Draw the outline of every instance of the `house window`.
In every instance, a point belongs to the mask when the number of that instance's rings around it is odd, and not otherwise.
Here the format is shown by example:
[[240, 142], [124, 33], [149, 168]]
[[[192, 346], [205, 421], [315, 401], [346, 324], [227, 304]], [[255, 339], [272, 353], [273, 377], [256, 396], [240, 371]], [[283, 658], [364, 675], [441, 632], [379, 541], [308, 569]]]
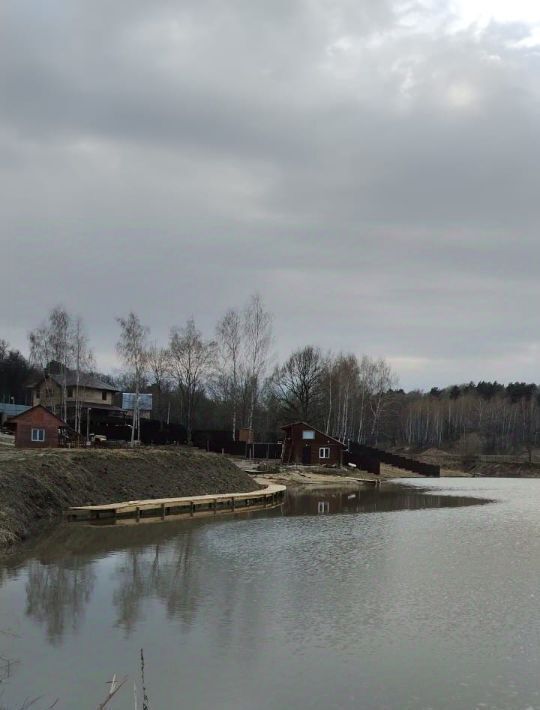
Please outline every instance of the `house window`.
[[315, 439], [315, 432], [312, 430], [305, 430], [304, 429], [302, 438], [305, 440], [311, 440]]
[[45, 440], [45, 429], [39, 428], [32, 428], [31, 433], [31, 441], [34, 442], [44, 442]]
[[67, 390], [67, 397], [69, 398], [73, 398], [73, 389], [72, 387], [68, 387]]
[[106, 391], [102, 391], [102, 400], [105, 401], [107, 400], [107, 393]]
[[330, 448], [328, 447], [320, 447], [319, 450], [319, 458], [322, 459], [329, 459], [330, 457]]

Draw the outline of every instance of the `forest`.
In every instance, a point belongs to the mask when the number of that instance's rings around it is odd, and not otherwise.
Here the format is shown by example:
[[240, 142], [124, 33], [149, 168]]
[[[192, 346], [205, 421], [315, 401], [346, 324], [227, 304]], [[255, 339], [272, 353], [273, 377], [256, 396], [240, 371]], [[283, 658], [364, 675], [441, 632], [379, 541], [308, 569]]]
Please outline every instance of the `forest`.
[[120, 369], [113, 374], [97, 372], [90, 341], [83, 321], [60, 306], [53, 308], [42, 322], [29, 332], [27, 356], [10, 347], [6, 340], [0, 340], [0, 402], [28, 403], [27, 386], [48, 372], [64, 373], [70, 370], [95, 373], [123, 391], [153, 393], [153, 418], [160, 421], [185, 425], [189, 440], [194, 429], [229, 431], [232, 441], [240, 428], [254, 429], [256, 440], [270, 441], [278, 438], [280, 425], [295, 420], [305, 420], [338, 439], [385, 447], [405, 447], [416, 450], [434, 447], [468, 453], [501, 453], [532, 452], [537, 443], [540, 414], [540, 389], [533, 383], [469, 382], [423, 392], [400, 390], [397, 375], [386, 360], [363, 354], [324, 351], [314, 343], [300, 347], [279, 363], [274, 356], [274, 319], [259, 294], [253, 294], [244, 306], [226, 309], [209, 338], [200, 331], [192, 317], [182, 325], [171, 325], [168, 342], [160, 343], [151, 338], [151, 329], [134, 313], [117, 318], [118, 336], [116, 347]]

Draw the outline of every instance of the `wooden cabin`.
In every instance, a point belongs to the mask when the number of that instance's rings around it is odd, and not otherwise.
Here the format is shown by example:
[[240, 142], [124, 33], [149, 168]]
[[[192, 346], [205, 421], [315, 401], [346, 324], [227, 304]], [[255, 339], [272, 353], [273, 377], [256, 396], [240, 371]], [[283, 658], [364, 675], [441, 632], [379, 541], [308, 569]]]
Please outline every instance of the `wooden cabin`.
[[346, 450], [346, 445], [305, 422], [295, 422], [282, 427], [285, 433], [282, 451], [282, 463], [287, 464], [291, 463], [307, 465], [341, 465], [344, 451]]
[[59, 447], [64, 438], [64, 433], [67, 429], [67, 424], [61, 419], [41, 405], [37, 405], [8, 420], [7, 424], [10, 429], [14, 430], [15, 438], [15, 446], [21, 448], [52, 448]]

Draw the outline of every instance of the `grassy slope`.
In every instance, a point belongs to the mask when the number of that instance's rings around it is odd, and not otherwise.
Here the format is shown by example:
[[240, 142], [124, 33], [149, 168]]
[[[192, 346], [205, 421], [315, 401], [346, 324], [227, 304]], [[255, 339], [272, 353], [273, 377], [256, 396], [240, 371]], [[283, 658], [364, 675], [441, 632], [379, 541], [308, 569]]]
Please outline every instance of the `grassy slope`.
[[225, 458], [196, 450], [179, 449], [107, 450], [48, 450], [42, 451], [0, 450], [0, 548], [26, 538], [39, 523], [57, 518], [68, 506], [114, 502], [139, 499], [218, 493], [251, 491], [258, 487], [251, 477]]

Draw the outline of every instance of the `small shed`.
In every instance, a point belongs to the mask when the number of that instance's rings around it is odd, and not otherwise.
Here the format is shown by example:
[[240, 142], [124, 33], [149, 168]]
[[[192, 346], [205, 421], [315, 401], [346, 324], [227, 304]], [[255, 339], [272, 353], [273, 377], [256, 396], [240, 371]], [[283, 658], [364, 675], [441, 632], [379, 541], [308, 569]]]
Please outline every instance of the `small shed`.
[[285, 433], [282, 452], [282, 464], [293, 463], [307, 465], [341, 465], [343, 454], [346, 448], [345, 444], [319, 430], [307, 423], [300, 421], [283, 426], [282, 429]]
[[23, 448], [44, 448], [59, 447], [63, 436], [63, 431], [67, 429], [67, 424], [61, 419], [41, 405], [37, 405], [22, 413], [9, 419], [7, 423], [10, 429], [14, 429], [15, 437], [15, 446]]

